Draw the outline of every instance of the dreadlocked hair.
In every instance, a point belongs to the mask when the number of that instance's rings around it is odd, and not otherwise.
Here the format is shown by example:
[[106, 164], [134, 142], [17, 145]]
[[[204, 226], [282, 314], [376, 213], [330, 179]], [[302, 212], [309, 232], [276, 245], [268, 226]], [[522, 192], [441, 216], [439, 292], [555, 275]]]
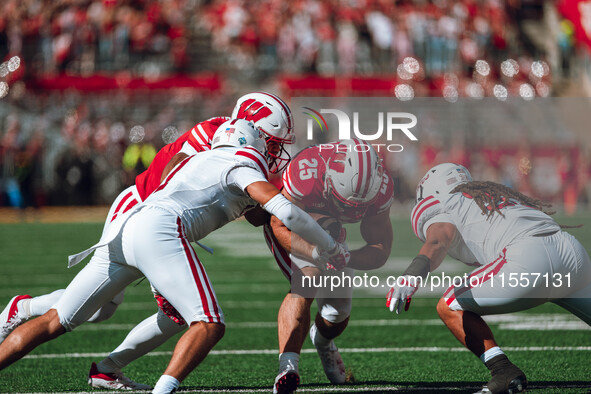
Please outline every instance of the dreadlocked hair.
[[499, 210], [507, 204], [511, 204], [510, 200], [516, 200], [521, 204], [541, 211], [549, 215], [555, 214], [555, 211], [546, 211], [545, 208], [550, 208], [552, 204], [545, 203], [540, 200], [527, 196], [504, 185], [489, 181], [472, 181], [466, 183], [460, 184], [451, 191], [452, 193], [461, 192], [471, 197], [480, 208], [483, 214], [490, 218], [497, 211], [502, 217], [504, 214]]

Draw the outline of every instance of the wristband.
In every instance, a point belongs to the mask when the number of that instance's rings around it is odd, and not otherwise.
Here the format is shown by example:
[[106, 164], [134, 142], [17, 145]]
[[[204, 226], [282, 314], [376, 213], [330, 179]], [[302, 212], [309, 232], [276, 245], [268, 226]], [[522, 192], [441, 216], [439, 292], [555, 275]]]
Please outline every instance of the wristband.
[[416, 277], [420, 277], [425, 280], [430, 272], [430, 259], [424, 255], [420, 254], [415, 257], [411, 263], [407, 268], [403, 274], [404, 275], [408, 275]]

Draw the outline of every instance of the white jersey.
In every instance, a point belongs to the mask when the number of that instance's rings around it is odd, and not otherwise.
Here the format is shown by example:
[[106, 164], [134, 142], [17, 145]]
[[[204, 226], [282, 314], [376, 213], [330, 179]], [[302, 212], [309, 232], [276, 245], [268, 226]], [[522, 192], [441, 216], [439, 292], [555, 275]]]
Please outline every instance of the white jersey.
[[459, 232], [456, 232], [455, 237], [448, 249], [447, 255], [470, 266], [480, 266], [482, 265], [467, 246]]
[[[496, 212], [490, 218], [482, 213], [481, 208], [468, 196], [462, 193], [455, 193], [442, 197], [428, 196], [420, 201], [414, 208], [411, 215], [411, 221], [414, 233], [424, 242], [426, 238], [426, 233], [429, 226], [434, 223], [445, 222], [454, 224], [466, 245], [478, 262], [482, 264], [494, 260], [504, 248], [511, 244], [514, 240], [526, 236], [547, 233], [560, 230], [559, 225], [548, 215], [536, 209], [522, 205], [512, 199], [500, 206], [503, 216]], [[461, 260], [469, 265], [475, 261], [463, 261], [472, 257], [468, 256]]]
[[268, 169], [266, 161], [262, 154], [252, 147], [238, 148], [229, 147], [211, 150], [189, 157], [177, 165], [162, 184], [146, 199], [143, 205], [164, 209], [180, 217], [186, 231], [187, 237], [192, 241], [196, 241], [244, 214], [244, 212], [256, 204], [244, 191], [247, 186], [258, 181], [267, 181], [268, 175]]

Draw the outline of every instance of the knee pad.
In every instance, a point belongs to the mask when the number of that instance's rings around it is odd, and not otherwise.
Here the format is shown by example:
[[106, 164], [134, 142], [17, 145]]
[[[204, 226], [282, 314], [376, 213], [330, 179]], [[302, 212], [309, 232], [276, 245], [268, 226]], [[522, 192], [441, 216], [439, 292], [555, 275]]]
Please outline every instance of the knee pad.
[[318, 308], [320, 313], [321, 317], [329, 322], [334, 324], [342, 322], [348, 318], [350, 314], [352, 307], [352, 299], [348, 298], [344, 299], [334, 298], [336, 299], [317, 299]]

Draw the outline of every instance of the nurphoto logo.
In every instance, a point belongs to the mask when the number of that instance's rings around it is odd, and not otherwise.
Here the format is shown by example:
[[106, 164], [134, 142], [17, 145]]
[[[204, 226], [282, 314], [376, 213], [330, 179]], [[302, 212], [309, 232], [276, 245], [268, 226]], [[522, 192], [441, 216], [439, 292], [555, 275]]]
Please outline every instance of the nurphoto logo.
[[405, 148], [400, 144], [391, 142], [403, 136], [411, 141], [418, 141], [418, 138], [409, 130], [417, 125], [417, 118], [414, 114], [406, 112], [379, 112], [377, 115], [378, 124], [376, 132], [369, 132], [364, 125], [360, 125], [359, 112], [353, 112], [353, 119], [352, 123], [348, 114], [341, 110], [337, 109], [320, 109], [320, 112], [309, 107], [303, 107], [305, 111], [302, 112], [310, 117], [307, 122], [307, 140], [314, 140], [314, 130], [317, 129], [322, 133], [328, 131], [328, 127], [327, 122], [323, 114], [335, 115], [338, 126], [338, 140], [350, 139], [355, 137], [369, 142], [373, 141], [382, 140], [385, 132], [385, 138], [388, 143], [374, 143], [370, 144], [379, 152], [381, 148], [391, 152], [401, 152]]

